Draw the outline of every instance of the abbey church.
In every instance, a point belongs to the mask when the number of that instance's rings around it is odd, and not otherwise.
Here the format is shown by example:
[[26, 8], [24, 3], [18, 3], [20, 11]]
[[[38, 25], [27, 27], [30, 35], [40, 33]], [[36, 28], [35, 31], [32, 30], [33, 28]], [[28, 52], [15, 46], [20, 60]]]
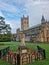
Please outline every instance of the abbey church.
[[25, 41], [32, 42], [49, 42], [49, 21], [46, 21], [44, 17], [45, 16], [42, 16], [41, 23], [42, 24], [38, 24], [34, 26], [30, 27], [29, 26], [29, 16], [25, 17], [23, 16], [21, 19], [21, 29], [17, 29], [17, 32], [16, 41], [20, 41], [20, 31], [23, 31], [25, 35]]

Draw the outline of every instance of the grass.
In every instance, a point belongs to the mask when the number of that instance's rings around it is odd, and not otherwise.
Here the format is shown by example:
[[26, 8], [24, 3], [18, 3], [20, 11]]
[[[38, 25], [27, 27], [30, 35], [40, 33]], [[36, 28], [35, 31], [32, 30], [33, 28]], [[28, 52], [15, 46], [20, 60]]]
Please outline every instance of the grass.
[[0, 65], [13, 65], [9, 63], [2, 60], [0, 60]]
[[[33, 62], [29, 64], [25, 64], [28, 65], [49, 65], [49, 44], [45, 44], [41, 43], [37, 44], [39, 43], [33, 43], [35, 44], [31, 43], [26, 43], [26, 46], [32, 50], [36, 50], [36, 46], [38, 45], [46, 50], [46, 59], [45, 60]], [[1, 44], [0, 48], [1, 49], [6, 48], [4, 47], [10, 46], [10, 49], [14, 52], [16, 52], [18, 47], [20, 44], [19, 42], [0, 42], [0, 45], [1, 43], [4, 44], [3, 47]], [[13, 65], [2, 60], [0, 60], [0, 65], [7, 65], [5, 64], [9, 65]]]

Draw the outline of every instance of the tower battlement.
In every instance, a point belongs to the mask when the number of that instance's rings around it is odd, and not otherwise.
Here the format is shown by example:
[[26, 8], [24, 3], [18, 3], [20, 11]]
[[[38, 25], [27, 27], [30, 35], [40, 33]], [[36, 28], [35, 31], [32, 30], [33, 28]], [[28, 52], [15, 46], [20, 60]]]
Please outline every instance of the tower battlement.
[[25, 17], [23, 14], [23, 17], [21, 19], [21, 30], [26, 30], [29, 26], [29, 16]]

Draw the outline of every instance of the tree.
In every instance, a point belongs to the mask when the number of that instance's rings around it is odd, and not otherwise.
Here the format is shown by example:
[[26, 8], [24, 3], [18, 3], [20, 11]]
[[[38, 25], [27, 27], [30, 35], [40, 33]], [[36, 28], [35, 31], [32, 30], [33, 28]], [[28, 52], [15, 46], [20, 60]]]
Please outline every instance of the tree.
[[1, 16], [0, 17], [0, 41], [11, 41], [11, 37], [12, 37], [10, 24], [6, 24], [5, 22], [5, 18]]
[[6, 24], [4, 20], [6, 19], [0, 16], [0, 34], [4, 34], [11, 33], [11, 28], [9, 24]]

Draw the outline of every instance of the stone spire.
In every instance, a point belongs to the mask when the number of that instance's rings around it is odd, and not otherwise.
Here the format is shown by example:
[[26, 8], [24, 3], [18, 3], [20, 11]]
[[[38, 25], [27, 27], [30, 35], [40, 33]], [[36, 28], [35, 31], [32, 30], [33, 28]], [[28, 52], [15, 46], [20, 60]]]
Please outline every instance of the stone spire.
[[43, 15], [42, 16], [41, 22], [44, 23], [45, 21], [45, 19]]

